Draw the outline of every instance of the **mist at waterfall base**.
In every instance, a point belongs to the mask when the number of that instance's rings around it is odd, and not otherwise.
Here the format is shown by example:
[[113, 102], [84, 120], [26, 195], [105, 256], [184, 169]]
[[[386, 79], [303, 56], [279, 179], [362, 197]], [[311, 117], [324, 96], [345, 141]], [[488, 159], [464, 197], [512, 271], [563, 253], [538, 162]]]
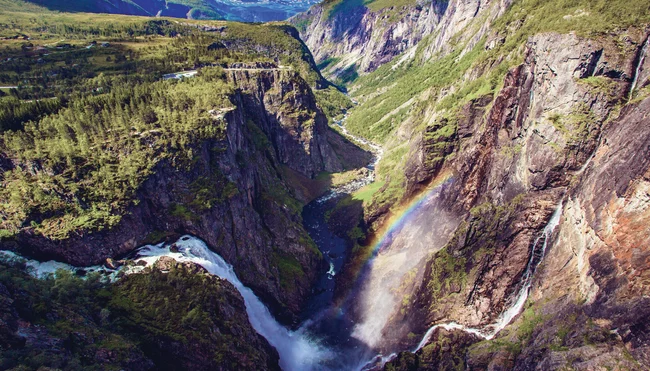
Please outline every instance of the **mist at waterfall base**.
[[[391, 339], [387, 339], [383, 332], [390, 319], [400, 308], [403, 298], [411, 293], [414, 284], [418, 282], [428, 257], [443, 248], [460, 222], [458, 217], [441, 209], [439, 200], [441, 191], [452, 179], [446, 178], [441, 184], [424, 193], [407, 207], [400, 214], [390, 225], [380, 240], [376, 242], [374, 257], [367, 265], [357, 281], [359, 285], [352, 301], [360, 315], [351, 335], [373, 349], [382, 349], [386, 352], [396, 351], [400, 349], [391, 349]], [[393, 329], [390, 337], [397, 338], [408, 333], [410, 329], [402, 329], [403, 334], [395, 333]]]
[[266, 307], [253, 292], [239, 281], [232, 267], [197, 238], [190, 236], [185, 236], [175, 243], [179, 252], [171, 252], [169, 245], [146, 246], [136, 251], [132, 258], [137, 261], [144, 260], [149, 266], [163, 256], [168, 256], [182, 262], [193, 262], [202, 266], [211, 273], [231, 282], [244, 298], [249, 321], [255, 330], [277, 349], [280, 356], [280, 366], [285, 370], [359, 370], [377, 355], [376, 345], [380, 343], [382, 330], [401, 299], [393, 291], [415, 266], [422, 263], [431, 249], [440, 249], [457, 224], [450, 216], [438, 210], [439, 187], [425, 193], [395, 221], [381, 240], [375, 244], [376, 252], [358, 277], [356, 286], [340, 306], [333, 305], [334, 277], [341, 269], [346, 257], [346, 241], [331, 233], [324, 219], [326, 203], [307, 205], [303, 214], [308, 230], [323, 253], [326, 263], [324, 272], [307, 307], [305, 321], [297, 331], [290, 331], [276, 321]]
[[[172, 252], [169, 244], [141, 247], [130, 256], [129, 260], [146, 262], [148, 267], [165, 255], [181, 262], [192, 262], [202, 266], [209, 272], [231, 282], [244, 299], [249, 320], [254, 329], [276, 348], [280, 356], [280, 366], [285, 370], [359, 370], [368, 365], [382, 364], [392, 356], [377, 356], [380, 347], [385, 354], [406, 349], [392, 349], [385, 342], [384, 329], [392, 313], [398, 309], [402, 296], [393, 289], [404, 290], [403, 283], [414, 281], [415, 268], [422, 266], [428, 255], [440, 249], [458, 224], [457, 219], [437, 208], [441, 185], [424, 193], [400, 212], [373, 247], [374, 252], [357, 278], [356, 286], [348, 297], [337, 306], [332, 303], [335, 276], [340, 270], [345, 259], [344, 241], [331, 233], [324, 222], [324, 212], [317, 206], [306, 207], [307, 224], [317, 223], [308, 228], [326, 257], [325, 272], [308, 307], [306, 320], [298, 330], [291, 331], [277, 322], [266, 307], [251, 290], [240, 282], [232, 267], [221, 257], [210, 250], [202, 240], [191, 236], [184, 236], [174, 244], [178, 247]], [[543, 257], [552, 234], [559, 221], [562, 209], [560, 204], [544, 231], [535, 243], [521, 289], [511, 305], [499, 318], [498, 322], [480, 329], [469, 328], [454, 322], [438, 324], [430, 328], [413, 352], [423, 347], [437, 328], [462, 330], [489, 339], [504, 327], [520, 312], [528, 294], [536, 266]], [[39, 262], [29, 260], [26, 265], [35, 277], [42, 277], [60, 268], [84, 274], [93, 271], [104, 272], [110, 279], [117, 279], [117, 271], [100, 267], [78, 268], [55, 262]], [[139, 265], [128, 265], [121, 270], [127, 274], [138, 272], [145, 268]], [[6, 258], [20, 258], [11, 252], [0, 252]]]

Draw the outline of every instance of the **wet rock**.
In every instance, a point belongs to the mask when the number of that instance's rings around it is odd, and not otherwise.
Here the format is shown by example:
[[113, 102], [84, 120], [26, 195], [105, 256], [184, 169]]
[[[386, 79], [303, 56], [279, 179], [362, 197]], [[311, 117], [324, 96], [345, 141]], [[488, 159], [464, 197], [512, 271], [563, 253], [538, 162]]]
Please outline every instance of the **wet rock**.
[[119, 269], [122, 265], [121, 261], [117, 261], [111, 258], [107, 258], [105, 264], [106, 267], [110, 269], [115, 270]]

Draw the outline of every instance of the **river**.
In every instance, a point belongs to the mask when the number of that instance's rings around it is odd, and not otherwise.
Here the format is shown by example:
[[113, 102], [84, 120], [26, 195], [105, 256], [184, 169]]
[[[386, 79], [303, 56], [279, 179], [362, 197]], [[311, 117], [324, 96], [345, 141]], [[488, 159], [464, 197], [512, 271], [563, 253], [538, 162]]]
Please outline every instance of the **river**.
[[[350, 315], [347, 305], [334, 305], [335, 278], [340, 272], [347, 257], [346, 241], [330, 232], [325, 216], [341, 197], [357, 190], [373, 181], [375, 168], [382, 155], [381, 148], [347, 132], [342, 122], [338, 123], [342, 133], [353, 141], [373, 149], [374, 155], [366, 176], [329, 192], [303, 208], [304, 225], [324, 256], [325, 264], [303, 316], [303, 325], [294, 332], [278, 323], [260, 299], [239, 280], [232, 266], [220, 256], [209, 249], [204, 242], [194, 236], [184, 236], [174, 243], [178, 248], [171, 251], [170, 244], [148, 245], [137, 250], [127, 258], [150, 266], [162, 256], [168, 256], [182, 262], [193, 262], [204, 267], [211, 273], [231, 282], [244, 299], [249, 320], [254, 329], [279, 351], [281, 367], [285, 370], [360, 370], [382, 365], [394, 355], [382, 357], [372, 345], [380, 336], [385, 320], [374, 321], [374, 317], [387, 319], [391, 309], [377, 311], [377, 304], [385, 301], [382, 296], [376, 296], [366, 280], [386, 290], [386, 275], [377, 277], [372, 275], [374, 266], [389, 266], [392, 275], [395, 271], [398, 261], [410, 268], [415, 262], [414, 252], [407, 249], [431, 252], [430, 247], [437, 244], [436, 239], [454, 230], [454, 225], [444, 226], [444, 221], [454, 218], [440, 213], [438, 206], [438, 187], [434, 188], [409, 209], [408, 213], [390, 228], [389, 237], [377, 244], [377, 261], [369, 260], [365, 270], [370, 273], [355, 282], [357, 295], [361, 289], [372, 304], [366, 314], [366, 318], [357, 319]], [[421, 349], [437, 328], [458, 329], [489, 339], [506, 326], [520, 312], [527, 297], [536, 267], [542, 260], [562, 212], [561, 203], [534, 246], [521, 289], [512, 300], [512, 305], [501, 315], [496, 323], [480, 329], [469, 328], [455, 322], [443, 323], [432, 326], [413, 351]], [[27, 267], [33, 276], [42, 277], [59, 269], [65, 269], [83, 275], [91, 271], [102, 271], [112, 280], [118, 279], [118, 271], [100, 267], [79, 268], [56, 262], [41, 262], [27, 260]], [[128, 275], [145, 269], [142, 264], [124, 266], [120, 270]], [[0, 251], [0, 257], [7, 259], [21, 259], [13, 253]], [[365, 299], [361, 294], [347, 300], [347, 304]], [[378, 325], [368, 327], [368, 316]], [[365, 331], [370, 337], [358, 336], [370, 327], [372, 331]], [[439, 221], [433, 227], [431, 220]]]

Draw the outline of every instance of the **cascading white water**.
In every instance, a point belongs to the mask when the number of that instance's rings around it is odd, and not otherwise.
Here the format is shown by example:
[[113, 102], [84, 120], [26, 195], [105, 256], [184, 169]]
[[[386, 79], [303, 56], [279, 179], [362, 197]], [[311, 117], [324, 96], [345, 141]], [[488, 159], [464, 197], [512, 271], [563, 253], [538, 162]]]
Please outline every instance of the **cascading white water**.
[[126, 274], [133, 274], [141, 271], [147, 266], [151, 266], [163, 256], [170, 257], [180, 262], [190, 262], [200, 265], [210, 273], [229, 281], [239, 292], [244, 300], [248, 317], [252, 327], [270, 343], [278, 352], [280, 356], [280, 366], [286, 371], [303, 370], [313, 370], [318, 369], [320, 364], [330, 359], [335, 355], [309, 336], [304, 330], [290, 331], [275, 320], [267, 308], [248, 287], [244, 286], [238, 278], [233, 269], [222, 257], [210, 250], [204, 242], [197, 238], [190, 236], [184, 236], [174, 244], [178, 247], [178, 252], [172, 252], [169, 245], [162, 244], [145, 246], [137, 250], [135, 261], [144, 261], [147, 265], [126, 265], [117, 270], [113, 270], [100, 266], [84, 268], [78, 268], [67, 264], [54, 261], [42, 262], [26, 259], [10, 251], [0, 251], [0, 258], [4, 260], [18, 260], [23, 261], [27, 268], [27, 272], [36, 278], [45, 278], [59, 270], [64, 270], [76, 273], [102, 272], [111, 280], [116, 279], [119, 272]]
[[[481, 329], [467, 327], [455, 322], [446, 323], [434, 325], [427, 331], [418, 345], [413, 351], [413, 354], [424, 347], [429, 341], [435, 330], [439, 328], [443, 328], [447, 330], [461, 330], [478, 336], [485, 339], [489, 340], [493, 338], [511, 322], [522, 310], [528, 297], [536, 268], [543, 258], [545, 254], [550, 240], [554, 231], [559, 224], [563, 209], [563, 199], [557, 207], [548, 223], [541, 234], [532, 245], [530, 257], [522, 279], [523, 284], [516, 297], [513, 304], [505, 311], [501, 314], [495, 323], [488, 325]], [[537, 246], [543, 238], [542, 247], [539, 249], [538, 256], [539, 261], [535, 265]]]
[[14, 260], [22, 261], [25, 265], [27, 273], [36, 278], [43, 279], [54, 274], [59, 270], [63, 270], [71, 272], [78, 275], [84, 275], [90, 273], [96, 272], [104, 274], [111, 281], [116, 280], [118, 271], [101, 266], [96, 266], [81, 268], [76, 267], [63, 263], [55, 261], [40, 262], [36, 260], [26, 259], [15, 253], [10, 251], [0, 250], [0, 259], [9, 261]]
[[303, 331], [299, 330], [295, 332], [290, 331], [275, 320], [267, 308], [257, 297], [250, 288], [243, 285], [235, 273], [233, 267], [226, 262], [222, 257], [210, 250], [204, 242], [197, 238], [190, 236], [183, 236], [176, 244], [179, 252], [171, 252], [169, 247], [162, 244], [155, 246], [146, 246], [138, 250], [139, 260], [145, 260], [149, 266], [154, 263], [162, 256], [168, 256], [180, 262], [193, 262], [203, 267], [210, 273], [225, 279], [234, 285], [244, 299], [249, 320], [254, 329], [268, 341], [278, 352], [280, 356], [280, 366], [285, 370], [307, 370], [316, 369], [319, 364], [332, 358], [333, 354]]
[[[164, 244], [144, 246], [136, 251], [135, 261], [144, 261], [148, 267], [164, 256], [170, 257], [180, 262], [191, 262], [202, 266], [210, 273], [225, 279], [234, 285], [244, 299], [248, 317], [253, 328], [269, 342], [280, 354], [280, 365], [285, 371], [329, 369], [324, 365], [339, 356], [308, 335], [307, 324], [297, 331], [292, 332], [277, 322], [266, 307], [249, 288], [243, 285], [230, 265], [219, 255], [211, 251], [203, 241], [191, 236], [184, 236], [176, 242], [177, 252], [172, 252], [169, 246]], [[491, 339], [511, 322], [521, 311], [528, 297], [535, 268], [535, 251], [539, 251], [538, 258], [542, 259], [546, 251], [553, 232], [559, 223], [563, 205], [561, 202], [543, 232], [533, 245], [531, 257], [523, 277], [523, 284], [512, 306], [502, 313], [497, 322], [480, 329], [470, 328], [454, 322], [434, 325], [429, 329], [413, 352], [417, 352], [427, 344], [436, 329], [440, 328], [461, 330], [486, 339]], [[61, 269], [77, 273], [102, 272], [111, 280], [117, 279], [119, 271], [128, 274], [137, 273], [145, 268], [141, 265], [125, 265], [119, 270], [113, 270], [100, 266], [85, 268], [78, 268], [62, 263], [51, 261], [42, 263], [34, 260], [25, 260], [29, 273], [38, 278], [42, 278]], [[395, 354], [384, 356], [376, 356], [374, 364], [384, 364], [394, 358]], [[23, 259], [19, 256], [9, 251], [0, 251], [0, 258], [9, 259]], [[360, 369], [371, 363], [362, 360], [359, 365], [351, 368]], [[538, 250], [537, 246], [543, 238], [542, 247]]]
[[632, 84], [630, 89], [629, 96], [631, 98], [634, 91], [638, 83], [640, 73], [642, 68], [645, 61], [647, 50], [649, 40], [650, 42], [650, 37], [645, 40], [639, 55], [639, 60], [635, 70], [635, 75], [634, 75]]

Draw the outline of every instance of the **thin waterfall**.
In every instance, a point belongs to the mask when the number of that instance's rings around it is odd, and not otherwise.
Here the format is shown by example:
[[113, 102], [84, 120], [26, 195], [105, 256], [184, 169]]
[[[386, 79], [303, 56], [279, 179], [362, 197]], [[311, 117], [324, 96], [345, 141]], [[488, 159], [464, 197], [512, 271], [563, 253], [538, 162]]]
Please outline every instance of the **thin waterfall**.
[[648, 44], [650, 37], [647, 37], [642, 47], [639, 55], [639, 59], [636, 67], [635, 72], [629, 94], [627, 98], [631, 98], [634, 91], [638, 83], [640, 73], [642, 68], [645, 61], [647, 50]]
[[522, 277], [523, 284], [511, 306], [499, 316], [498, 321], [482, 328], [472, 328], [453, 322], [434, 325], [427, 331], [418, 345], [413, 351], [413, 354], [424, 347], [429, 341], [435, 330], [439, 328], [443, 328], [447, 330], [461, 330], [478, 336], [485, 339], [490, 340], [495, 336], [513, 320], [522, 310], [528, 297], [533, 280], [534, 274], [536, 269], [543, 259], [554, 231], [559, 224], [563, 209], [563, 199], [562, 199], [553, 214], [550, 220], [532, 246], [529, 261]]

